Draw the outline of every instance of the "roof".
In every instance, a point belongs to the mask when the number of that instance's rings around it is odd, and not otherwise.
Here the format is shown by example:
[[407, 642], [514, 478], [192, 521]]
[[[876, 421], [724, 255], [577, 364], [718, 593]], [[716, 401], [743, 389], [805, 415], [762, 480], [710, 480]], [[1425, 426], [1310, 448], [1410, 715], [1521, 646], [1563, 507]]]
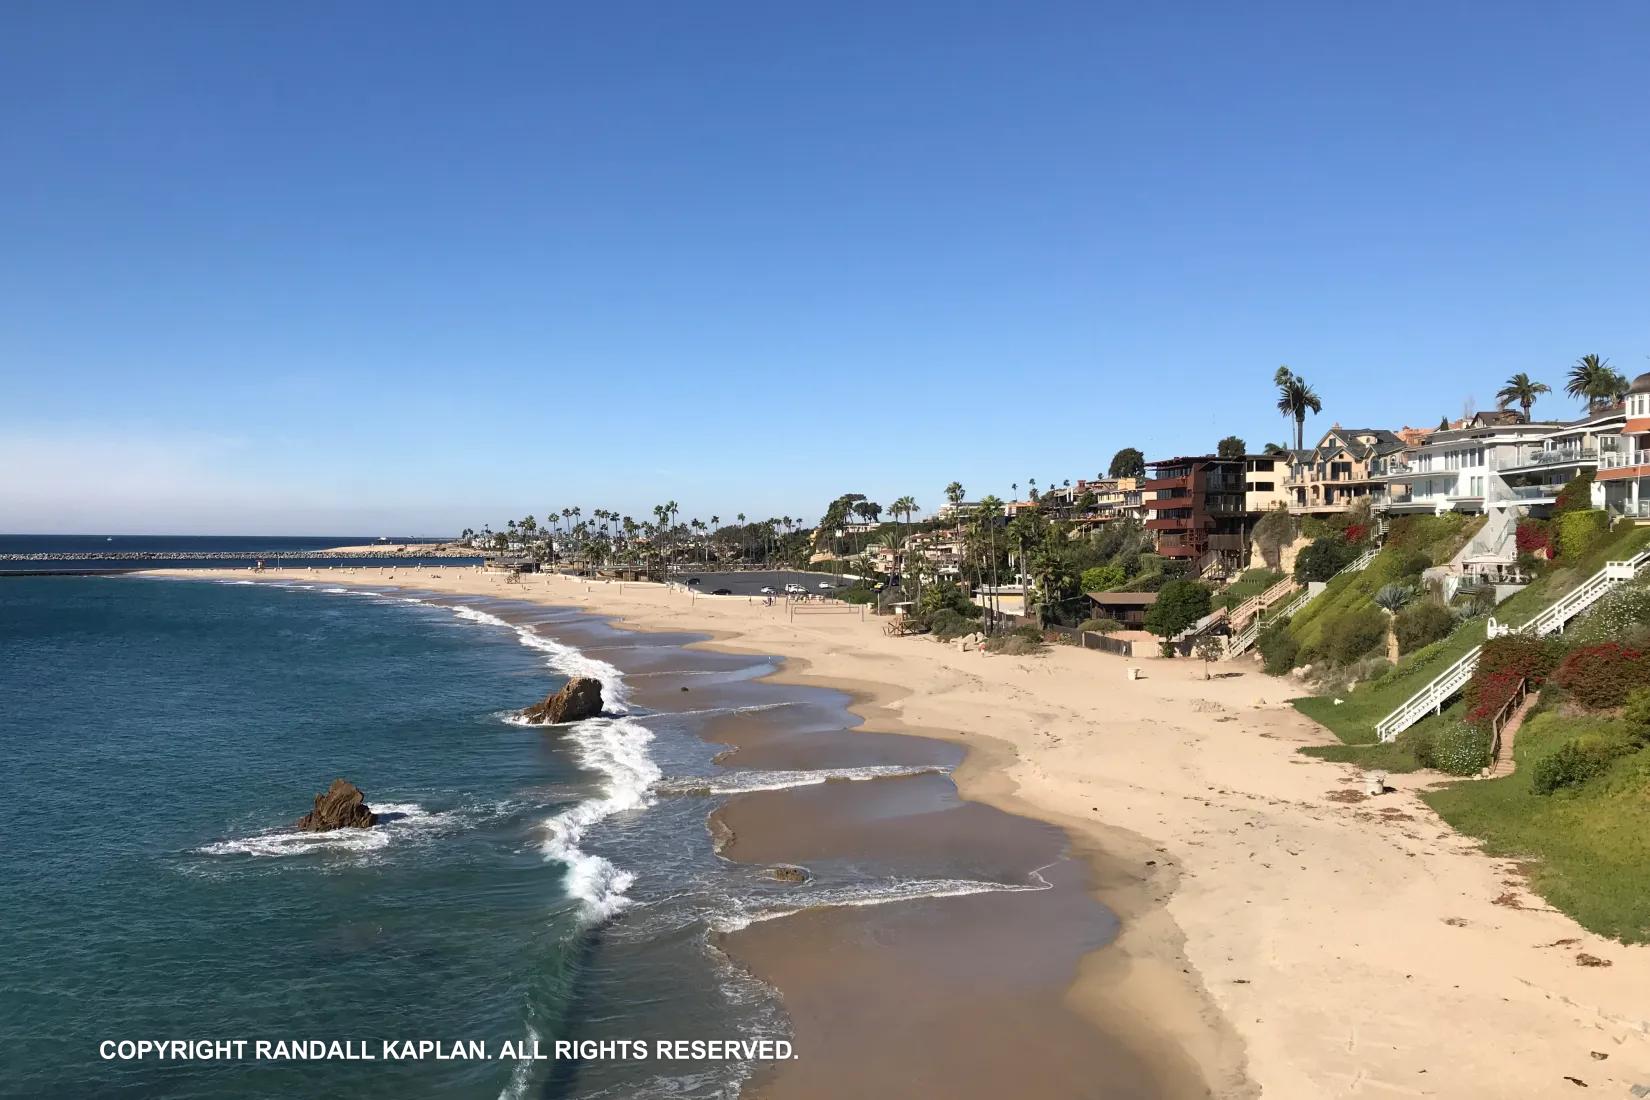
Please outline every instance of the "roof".
[[1635, 395], [1650, 393], [1650, 372], [1647, 372], [1635, 378], [1628, 390], [1628, 394]]
[[1088, 592], [1087, 596], [1096, 603], [1106, 606], [1147, 606], [1155, 603], [1159, 594], [1155, 592]]

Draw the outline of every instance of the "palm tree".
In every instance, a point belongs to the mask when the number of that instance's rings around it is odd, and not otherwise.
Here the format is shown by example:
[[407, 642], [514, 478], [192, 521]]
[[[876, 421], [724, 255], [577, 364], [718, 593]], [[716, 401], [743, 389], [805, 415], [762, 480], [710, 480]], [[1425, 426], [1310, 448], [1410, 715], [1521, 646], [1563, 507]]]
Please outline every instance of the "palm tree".
[[1543, 383], [1534, 382], [1525, 371], [1513, 375], [1496, 395], [1499, 407], [1505, 409], [1514, 402], [1520, 406], [1526, 422], [1530, 420], [1531, 409], [1539, 395], [1552, 392], [1550, 387]]
[[1395, 583], [1388, 583], [1380, 588], [1372, 598], [1374, 603], [1388, 614], [1388, 637], [1387, 648], [1389, 660], [1396, 662], [1398, 658], [1398, 645], [1395, 629], [1395, 618], [1399, 610], [1413, 599], [1417, 591], [1411, 586]]
[[962, 503], [964, 496], [964, 489], [960, 482], [954, 481], [946, 486], [944, 492], [950, 504], [954, 507]]
[[1286, 366], [1280, 366], [1274, 376], [1274, 383], [1278, 388], [1277, 407], [1284, 416], [1293, 418], [1296, 426], [1296, 450], [1303, 449], [1304, 422], [1307, 412], [1321, 413], [1321, 401], [1309, 385]]
[[1571, 369], [1567, 377], [1565, 393], [1573, 398], [1584, 399], [1589, 413], [1607, 407], [1623, 397], [1628, 386], [1626, 377], [1611, 367], [1608, 360], [1595, 354], [1588, 354], [1581, 357]]

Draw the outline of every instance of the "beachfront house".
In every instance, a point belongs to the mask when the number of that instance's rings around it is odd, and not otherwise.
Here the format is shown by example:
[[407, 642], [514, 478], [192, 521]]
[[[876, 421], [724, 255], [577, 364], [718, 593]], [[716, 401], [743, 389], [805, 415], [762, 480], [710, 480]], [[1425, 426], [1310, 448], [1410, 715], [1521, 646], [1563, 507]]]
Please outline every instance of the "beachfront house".
[[1249, 517], [1246, 503], [1247, 459], [1208, 455], [1181, 457], [1147, 463], [1152, 473], [1143, 485], [1145, 509], [1150, 517], [1144, 526], [1153, 534], [1156, 553], [1164, 557], [1187, 563], [1190, 576], [1211, 576], [1241, 569], [1247, 556]]
[[1531, 451], [1539, 448], [1560, 425], [1554, 422], [1527, 423], [1514, 411], [1478, 414], [1431, 433], [1417, 443], [1370, 460], [1371, 481], [1382, 488], [1376, 499], [1380, 508], [1391, 513], [1485, 512], [1486, 504], [1519, 499], [1528, 504], [1537, 502], [1537, 494], [1516, 494], [1502, 472], [1516, 470]]
[[1632, 383], [1621, 409], [1622, 425], [1607, 449], [1602, 448], [1604, 437], [1599, 437], [1601, 449], [1597, 459], [1596, 484], [1602, 507], [1613, 514], [1640, 520], [1650, 520], [1650, 371], [1638, 376]]
[[1085, 593], [1092, 607], [1092, 617], [1113, 619], [1123, 624], [1126, 629], [1143, 629], [1146, 613], [1157, 601], [1157, 592], [1121, 592], [1109, 591]]
[[1359, 499], [1372, 499], [1381, 494], [1382, 485], [1372, 470], [1378, 460], [1404, 452], [1405, 444], [1396, 433], [1385, 429], [1343, 428], [1336, 423], [1323, 435], [1313, 449], [1292, 453], [1286, 488], [1290, 511], [1295, 514], [1322, 516], [1346, 511]]

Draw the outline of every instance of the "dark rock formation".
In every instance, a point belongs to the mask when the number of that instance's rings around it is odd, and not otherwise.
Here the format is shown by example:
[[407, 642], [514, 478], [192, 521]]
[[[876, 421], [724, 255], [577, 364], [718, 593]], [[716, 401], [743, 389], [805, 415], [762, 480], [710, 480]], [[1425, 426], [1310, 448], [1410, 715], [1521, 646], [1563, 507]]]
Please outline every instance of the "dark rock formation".
[[805, 868], [788, 865], [778, 865], [766, 869], [763, 873], [768, 878], [787, 883], [797, 884], [807, 882], [811, 876]]
[[522, 714], [530, 724], [552, 724], [577, 721], [599, 715], [603, 707], [601, 682], [593, 678], [578, 677], [569, 681], [563, 688], [540, 703], [527, 708]]
[[377, 822], [377, 816], [366, 803], [363, 792], [345, 779], [339, 778], [334, 780], [327, 791], [315, 797], [313, 810], [297, 820], [297, 828], [304, 831], [325, 831], [342, 828], [369, 828]]

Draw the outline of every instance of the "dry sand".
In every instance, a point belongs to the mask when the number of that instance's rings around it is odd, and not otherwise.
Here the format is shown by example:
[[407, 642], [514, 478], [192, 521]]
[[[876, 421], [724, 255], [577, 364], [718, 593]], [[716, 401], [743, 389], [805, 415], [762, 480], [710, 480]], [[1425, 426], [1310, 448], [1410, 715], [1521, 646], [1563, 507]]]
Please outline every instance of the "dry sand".
[[[722, 646], [788, 657], [781, 677], [851, 689], [870, 729], [952, 738], [971, 750], [954, 777], [964, 797], [1064, 827], [1078, 855], [1095, 855], [1098, 895], [1124, 922], [1118, 940], [1085, 956], [1068, 995], [1072, 1005], [1141, 1052], [1196, 1061], [1215, 1096], [1322, 1097], [1489, 1097], [1571, 1095], [1583, 1085], [1615, 1097], [1650, 1079], [1650, 948], [1623, 946], [1590, 934], [1522, 888], [1516, 866], [1488, 857], [1437, 819], [1413, 793], [1425, 777], [1395, 776], [1395, 792], [1362, 800], [1355, 768], [1307, 759], [1294, 750], [1333, 738], [1285, 704], [1291, 688], [1240, 662], [1241, 675], [1205, 682], [1198, 662], [1126, 659], [1063, 647], [1029, 658], [985, 656], [920, 638], [889, 638], [857, 612], [796, 614], [741, 597], [709, 598], [654, 585], [532, 577], [517, 585], [472, 569], [274, 571], [264, 576], [382, 583], [586, 607], [641, 629], [706, 631]], [[1610, 962], [1605, 968], [1577, 965], [1582, 952]], [[1131, 663], [1145, 669], [1145, 680], [1125, 680]]]

